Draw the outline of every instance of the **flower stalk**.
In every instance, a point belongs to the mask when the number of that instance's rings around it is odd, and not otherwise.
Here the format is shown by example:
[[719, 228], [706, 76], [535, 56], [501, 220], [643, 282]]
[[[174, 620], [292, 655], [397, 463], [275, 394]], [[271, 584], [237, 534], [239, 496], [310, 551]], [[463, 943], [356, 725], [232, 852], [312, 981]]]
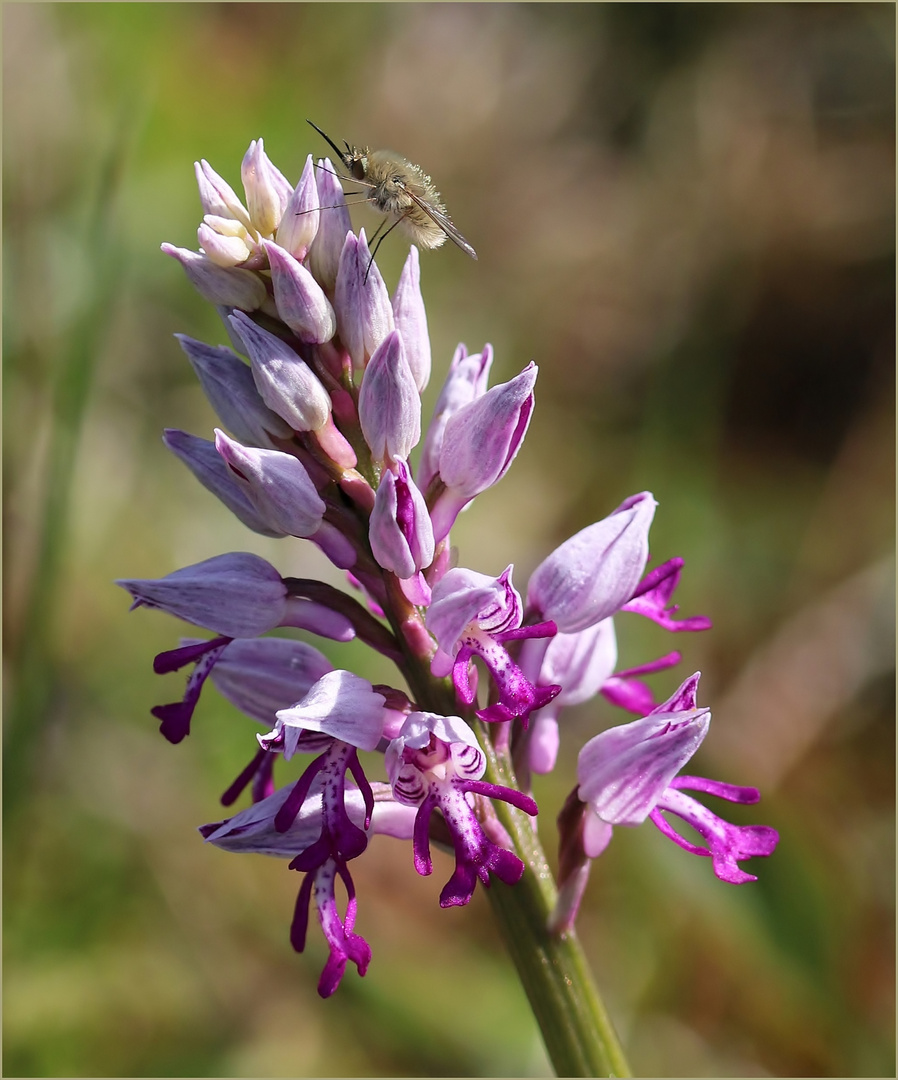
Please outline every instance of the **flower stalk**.
[[[514, 889], [497, 884], [488, 892], [491, 905], [543, 1036], [547, 1052], [557, 1076], [586, 1077], [626, 1077], [631, 1075], [625, 1054], [598, 991], [589, 965], [574, 928], [562, 934], [551, 934], [548, 923], [558, 898], [555, 880], [536, 831], [524, 815], [507, 804], [496, 804], [495, 810], [525, 864], [525, 873]], [[513, 783], [509, 756], [497, 754], [488, 738], [482, 740], [487, 748], [487, 775], [494, 783]]]

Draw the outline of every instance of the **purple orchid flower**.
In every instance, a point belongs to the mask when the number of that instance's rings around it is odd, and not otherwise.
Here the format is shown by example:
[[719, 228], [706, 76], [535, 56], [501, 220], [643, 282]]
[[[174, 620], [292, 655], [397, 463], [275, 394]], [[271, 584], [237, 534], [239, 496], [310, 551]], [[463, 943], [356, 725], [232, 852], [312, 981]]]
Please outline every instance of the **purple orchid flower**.
[[[528, 584], [526, 606], [512, 583], [512, 565], [496, 578], [459, 566], [448, 535], [460, 511], [504, 476], [522, 445], [534, 409], [535, 362], [505, 383], [488, 388], [493, 348], [472, 355], [460, 344], [438, 397], [414, 473], [409, 458], [421, 439], [421, 398], [432, 364], [418, 250], [411, 247], [392, 299], [362, 233], [353, 232], [337, 168], [307, 156], [299, 183], [293, 188], [254, 140], [241, 163], [244, 202], [204, 160], [195, 166], [204, 219], [198, 227], [199, 251], [162, 245], [216, 309], [233, 348], [179, 339], [222, 425], [214, 442], [167, 430], [164, 443], [251, 530], [266, 537], [310, 539], [362, 593], [368, 608], [330, 583], [282, 575], [261, 557], [243, 551], [219, 556], [156, 579], [122, 580], [137, 607], [153, 607], [211, 631], [210, 640], [187, 639], [154, 659], [157, 673], [189, 670], [182, 700], [153, 708], [166, 739], [182, 741], [207, 681], [260, 726], [253, 757], [220, 798], [227, 807], [246, 794], [252, 805], [199, 831], [223, 850], [278, 855], [303, 876], [289, 933], [295, 950], [304, 950], [310, 912], [315, 911], [330, 953], [317, 986], [322, 997], [333, 995], [350, 963], [364, 976], [372, 950], [355, 928], [358, 906], [350, 866], [378, 832], [410, 841], [417, 873], [431, 874], [430, 840], [450, 843], [456, 864], [440, 895], [441, 907], [466, 906], [479, 882], [516, 884], [526, 869], [510, 834], [524, 849], [526, 834], [512, 828], [508, 805], [535, 818], [528, 778], [556, 766], [561, 711], [600, 696], [638, 717], [589, 739], [578, 755], [577, 783], [560, 814], [560, 895], [549, 929], [571, 927], [592, 861], [609, 844], [614, 826], [651, 821], [681, 848], [711, 859], [716, 876], [732, 884], [754, 880], [739, 862], [774, 851], [779, 835], [771, 827], [729, 825], [693, 796], [704, 792], [747, 805], [758, 800], [757, 790], [681, 774], [708, 731], [710, 711], [696, 705], [697, 674], [660, 706], [641, 677], [679, 662], [677, 651], [619, 670], [613, 616], [633, 611], [674, 633], [710, 627], [705, 616], [680, 618], [673, 597], [684, 565], [677, 557], [646, 572], [655, 499], [645, 490], [563, 542], [537, 566]], [[356, 638], [395, 665], [407, 691], [342, 670], [306, 642], [262, 636], [279, 627], [296, 627], [342, 642]], [[277, 787], [274, 776], [299, 755], [309, 755], [298, 779]], [[684, 839], [668, 821], [677, 815], [698, 833], [699, 843]], [[488, 691], [478, 709], [478, 658], [488, 673]], [[378, 754], [390, 783], [368, 779]], [[505, 770], [518, 774], [511, 787], [491, 782]], [[492, 724], [479, 742], [476, 719]]]
[[466, 705], [474, 702], [477, 685], [469, 662], [474, 655], [481, 658], [494, 678], [499, 696], [499, 701], [477, 711], [478, 718], [487, 722], [506, 721], [519, 718], [526, 729], [531, 712], [543, 707], [561, 691], [561, 686], [538, 687], [533, 685], [503, 647], [505, 642], [530, 638], [548, 637], [555, 633], [555, 625], [550, 621], [522, 628], [523, 604], [511, 581], [512, 565], [497, 579], [465, 569], [452, 569], [434, 586], [432, 600], [426, 616], [426, 626], [436, 638], [439, 646], [430, 666], [435, 675], [446, 675], [451, 670], [457, 694]]
[[[698, 801], [682, 793], [684, 789], [706, 792], [736, 803], [753, 804], [760, 800], [758, 790], [696, 777], [678, 775], [706, 737], [710, 721], [710, 709], [697, 707], [696, 698], [699, 672], [685, 680], [674, 694], [646, 716], [625, 725], [608, 729], [588, 741], [579, 753], [577, 770], [578, 784], [558, 818], [561, 834], [559, 896], [549, 924], [556, 933], [572, 927], [588, 878], [590, 861], [600, 855], [611, 841], [614, 825], [635, 826], [650, 818], [663, 834], [691, 853], [711, 858], [715, 874], [722, 881], [739, 884], [757, 879], [737, 865], [744, 858], [771, 855], [779, 840], [778, 831], [765, 825], [737, 826], [724, 821]], [[674, 813], [696, 830], [708, 846], [691, 843], [674, 830], [664, 817], [664, 811]]]
[[[309, 858], [307, 853], [321, 842], [324, 821], [326, 830], [346, 831], [346, 823], [365, 839], [366, 835], [381, 834], [407, 840], [412, 839], [416, 812], [413, 808], [396, 802], [388, 784], [374, 784], [372, 811], [363, 792], [356, 788], [340, 788], [344, 800], [341, 808], [334, 802], [325, 806], [327, 783], [323, 774], [316, 777], [298, 813], [293, 815], [288, 829], [278, 828], [276, 824], [282, 809], [294, 791], [294, 784], [282, 788], [225, 821], [202, 826], [199, 830], [207, 841], [227, 851], [261, 853], [290, 859], [293, 869], [301, 869], [299, 859], [316, 865], [305, 877], [297, 899], [290, 935], [293, 946], [299, 952], [304, 951], [309, 911], [313, 894], [319, 921], [331, 952], [319, 982], [318, 993], [327, 998], [337, 989], [348, 962], [356, 963], [359, 973], [364, 974], [370, 961], [370, 947], [353, 929], [356, 912], [355, 890], [345, 859], [330, 853], [319, 862], [320, 851]], [[339, 914], [334, 887], [337, 875], [343, 881], [348, 897], [345, 916]]]
[[397, 802], [418, 807], [414, 833], [414, 859], [417, 872], [425, 877], [432, 872], [429, 844], [428, 823], [433, 810], [439, 809], [449, 829], [456, 856], [456, 869], [440, 894], [440, 907], [462, 906], [470, 901], [478, 879], [488, 888], [492, 872], [509, 886], [518, 882], [525, 866], [512, 851], [498, 845], [487, 837], [467, 796], [469, 794], [508, 802], [531, 816], [539, 812], [535, 801], [521, 792], [482, 781], [486, 766], [486, 758], [469, 726], [459, 717], [416, 712], [409, 715], [396, 739], [391, 742], [386, 751], [386, 766]]
[[[682, 793], [684, 789], [706, 792], [736, 803], [753, 804], [760, 800], [758, 790], [692, 776], [677, 776], [707, 735], [711, 710], [697, 707], [696, 696], [699, 672], [686, 680], [670, 698], [641, 719], [602, 732], [585, 744], [577, 760], [578, 787], [566, 810], [574, 809], [571, 828], [562, 827], [562, 861], [565, 865], [558, 906], [553, 916], [553, 926], [557, 931], [572, 925], [588, 873], [588, 860], [598, 857], [610, 843], [614, 825], [637, 825], [650, 818], [663, 834], [691, 853], [711, 858], [715, 875], [724, 882], [740, 884], [757, 879], [737, 865], [744, 858], [771, 855], [780, 838], [776, 829], [763, 825], [737, 826], [726, 822], [696, 800]], [[664, 811], [675, 814], [696, 830], [708, 846], [695, 845], [676, 832], [664, 818]]]

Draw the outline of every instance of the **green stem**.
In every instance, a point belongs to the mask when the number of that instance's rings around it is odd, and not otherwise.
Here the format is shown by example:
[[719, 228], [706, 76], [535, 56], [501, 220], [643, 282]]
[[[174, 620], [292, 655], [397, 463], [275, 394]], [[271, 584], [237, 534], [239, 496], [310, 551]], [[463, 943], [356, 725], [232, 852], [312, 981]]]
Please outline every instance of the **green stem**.
[[[558, 1077], [631, 1076], [628, 1063], [591, 975], [590, 967], [574, 930], [555, 936], [547, 931], [548, 918], [557, 896], [555, 883], [537, 834], [529, 817], [498, 799], [492, 805], [525, 864], [525, 873], [513, 888], [494, 880], [488, 895], [546, 1044], [546, 1048]], [[480, 741], [489, 758], [485, 778], [493, 783], [517, 787], [508, 759], [498, 756], [481, 725]]]
[[[546, 927], [557, 896], [556, 884], [530, 817], [498, 799], [492, 805], [526, 867], [521, 880], [511, 888], [494, 879], [488, 894], [557, 1075], [567, 1077], [630, 1076], [629, 1066], [594, 982], [584, 953], [574, 930], [553, 936]], [[405, 655], [403, 667], [411, 692], [421, 708], [448, 715], [460, 711], [449, 679], [435, 679], [429, 671], [430, 640], [420, 623], [420, 615], [402, 594], [394, 577], [384, 574], [388, 600], [386, 611]], [[518, 788], [508, 755], [497, 751], [486, 729], [465, 709], [487, 757], [486, 781], [507, 787]], [[411, 632], [417, 626], [421, 634]]]

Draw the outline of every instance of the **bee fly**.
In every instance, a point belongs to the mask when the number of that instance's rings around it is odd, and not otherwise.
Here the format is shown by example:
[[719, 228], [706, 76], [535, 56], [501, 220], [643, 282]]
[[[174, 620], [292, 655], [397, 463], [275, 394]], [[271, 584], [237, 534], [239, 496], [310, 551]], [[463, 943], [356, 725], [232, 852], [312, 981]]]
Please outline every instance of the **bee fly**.
[[[372, 261], [383, 240], [398, 224], [422, 248], [433, 249], [442, 245], [447, 237], [472, 258], [478, 258], [475, 251], [453, 224], [430, 177], [418, 166], [391, 151], [360, 149], [345, 142], [346, 150], [342, 151], [318, 126], [308, 119], [309, 124], [324, 138], [337, 154], [350, 175], [351, 179], [367, 188], [370, 193], [365, 201], [385, 217], [371, 238], [377, 241], [371, 256]], [[386, 222], [392, 222], [384, 233], [377, 239]]]

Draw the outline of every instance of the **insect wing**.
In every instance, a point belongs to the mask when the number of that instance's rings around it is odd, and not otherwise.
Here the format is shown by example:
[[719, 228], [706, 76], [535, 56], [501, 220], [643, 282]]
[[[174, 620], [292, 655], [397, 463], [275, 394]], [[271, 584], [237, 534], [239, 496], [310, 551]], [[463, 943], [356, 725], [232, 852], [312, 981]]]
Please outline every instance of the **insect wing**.
[[405, 186], [405, 192], [420, 209], [430, 217], [449, 238], [467, 254], [476, 260], [477, 254], [473, 248], [460, 233], [448, 216], [417, 196]]

